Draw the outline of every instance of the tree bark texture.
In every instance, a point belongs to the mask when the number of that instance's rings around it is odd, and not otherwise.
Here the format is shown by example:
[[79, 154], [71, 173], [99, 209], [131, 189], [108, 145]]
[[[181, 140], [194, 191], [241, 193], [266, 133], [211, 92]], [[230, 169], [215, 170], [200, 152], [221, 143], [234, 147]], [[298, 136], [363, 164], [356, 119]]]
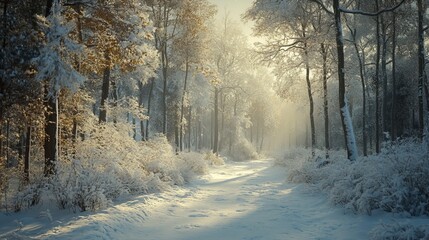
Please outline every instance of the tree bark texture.
[[424, 39], [423, 21], [424, 17], [424, 11], [423, 0], [417, 0], [418, 14], [418, 89], [419, 93], [418, 94], [419, 119], [419, 135], [420, 139], [423, 139], [424, 133], [424, 127], [423, 94], [424, 71], [425, 64]]
[[392, 140], [396, 141], [397, 135], [397, 126], [396, 115], [397, 117], [396, 110], [396, 50], [397, 46], [396, 31], [396, 15], [393, 11], [392, 16], [392, 67], [392, 97], [391, 118], [391, 128]]
[[219, 110], [218, 105], [219, 92], [219, 88], [217, 87], [215, 87], [214, 100], [214, 128], [213, 147], [213, 153], [217, 154], [218, 153], [219, 131], [218, 114]]
[[[48, 88], [48, 79], [45, 83], [44, 97], [45, 113], [45, 131], [44, 150], [45, 160], [44, 175], [47, 177], [55, 173], [55, 162], [57, 161], [58, 153], [58, 111], [58, 93], [50, 94]], [[49, 16], [53, 4], [53, 0], [48, 0], [46, 7], [45, 17]]]
[[321, 49], [323, 64], [323, 94], [324, 114], [325, 140], [325, 149], [326, 153], [325, 154], [326, 158], [329, 158], [330, 143], [329, 138], [329, 116], [328, 101], [327, 76], [327, 70], [328, 72], [327, 65], [327, 53], [326, 48], [324, 43], [321, 44]]
[[[376, 60], [375, 81], [375, 109], [375, 134], [376, 154], [380, 153], [380, 134], [381, 130], [380, 123], [380, 50], [381, 46], [380, 45], [380, 22], [378, 14], [376, 17], [376, 42], [377, 40], [376, 49]], [[378, 0], [375, 1], [376, 5], [376, 11], [380, 10], [379, 9]]]
[[352, 160], [356, 160], [357, 154], [356, 143], [354, 139], [354, 133], [349, 113], [347, 112], [349, 111], [346, 103], [345, 88], [345, 80], [344, 47], [342, 30], [341, 15], [339, 3], [339, 0], [333, 0], [333, 4], [335, 20], [336, 34], [336, 40], [338, 60], [338, 70], [339, 92], [339, 103], [341, 120], [346, 144], [347, 152], [348, 159]]

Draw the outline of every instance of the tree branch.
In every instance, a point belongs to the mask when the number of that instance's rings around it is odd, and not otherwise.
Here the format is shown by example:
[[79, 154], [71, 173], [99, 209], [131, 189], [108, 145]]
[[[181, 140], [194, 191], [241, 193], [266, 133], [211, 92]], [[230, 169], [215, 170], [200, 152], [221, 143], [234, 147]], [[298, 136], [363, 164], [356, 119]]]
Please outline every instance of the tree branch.
[[[390, 12], [395, 10], [401, 6], [405, 1], [406, 0], [402, 0], [400, 3], [392, 7], [388, 8], [382, 9], [376, 12], [367, 12], [360, 10], [351, 10], [340, 7], [340, 9], [339, 10], [344, 13], [355, 14], [363, 15], [368, 16], [377, 16], [385, 12]], [[317, 0], [310, 0], [313, 1], [319, 1]]]
[[309, 1], [317, 4], [326, 12], [331, 15], [334, 15], [334, 12], [330, 10], [319, 0], [307, 0]]

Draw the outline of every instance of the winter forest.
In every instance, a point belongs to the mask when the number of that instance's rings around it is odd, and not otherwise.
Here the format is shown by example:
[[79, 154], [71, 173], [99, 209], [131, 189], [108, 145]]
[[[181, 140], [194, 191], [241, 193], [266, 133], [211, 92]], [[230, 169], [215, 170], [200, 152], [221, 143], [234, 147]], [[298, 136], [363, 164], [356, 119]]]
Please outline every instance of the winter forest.
[[429, 239], [429, 89], [426, 68], [428, 60], [429, 1], [423, 0], [68, 0], [0, 0], [0, 239], [331, 239]]

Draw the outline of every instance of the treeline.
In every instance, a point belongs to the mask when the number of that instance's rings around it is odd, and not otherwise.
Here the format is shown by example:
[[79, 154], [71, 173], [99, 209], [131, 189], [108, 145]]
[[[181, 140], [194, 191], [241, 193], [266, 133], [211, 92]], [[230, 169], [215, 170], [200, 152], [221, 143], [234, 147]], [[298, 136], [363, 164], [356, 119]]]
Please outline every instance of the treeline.
[[[76, 158], [100, 158], [100, 149], [117, 151], [111, 154], [118, 156], [130, 154], [117, 145], [128, 143], [133, 147], [125, 137], [149, 146], [167, 147], [150, 140], [164, 136], [175, 148], [175, 152], [204, 150], [216, 153], [222, 152], [239, 160], [255, 157], [263, 147], [265, 133], [275, 126], [276, 117], [270, 106], [274, 97], [265, 81], [269, 80], [269, 74], [253, 60], [255, 58], [237, 24], [225, 17], [221, 28], [214, 26], [214, 18], [217, 8], [206, 0], [54, 0], [40, 1], [22, 0], [18, 1], [2, 0], [0, 4], [1, 9], [0, 90], [0, 171], [3, 179], [11, 179], [6, 173], [13, 168], [26, 183], [42, 176], [51, 177], [59, 174], [57, 167], [63, 163], [72, 164]], [[2, 190], [10, 187], [8, 181], [3, 181]], [[150, 157], [139, 151], [139, 156]]]
[[274, 66], [278, 81], [276, 85], [278, 93], [289, 99], [297, 98], [296, 91], [305, 94], [309, 105], [310, 147], [314, 148], [335, 149], [346, 148], [352, 160], [354, 146], [358, 146], [360, 154], [365, 155], [380, 152], [382, 148], [403, 138], [414, 137], [422, 139], [426, 135], [428, 90], [425, 70], [426, 64], [425, 33], [427, 29], [426, 2], [420, 0], [400, 1], [381, 0], [373, 1], [329, 1], [319, 0], [297, 1], [263, 1], [255, 0], [252, 8], [247, 11], [246, 18], [256, 21], [255, 34], [269, 39], [259, 46], [260, 59]]

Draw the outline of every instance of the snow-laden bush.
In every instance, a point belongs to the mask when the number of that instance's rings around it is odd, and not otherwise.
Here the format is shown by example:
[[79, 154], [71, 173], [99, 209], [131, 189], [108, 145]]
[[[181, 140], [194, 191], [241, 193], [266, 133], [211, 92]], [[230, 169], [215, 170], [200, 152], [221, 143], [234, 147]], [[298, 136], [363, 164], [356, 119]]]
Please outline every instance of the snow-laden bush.
[[[209, 163], [223, 161], [219, 159], [208, 161], [203, 154], [191, 153], [176, 155], [172, 147], [164, 136], [154, 136], [150, 141], [136, 141], [131, 137], [133, 130], [131, 124], [121, 122], [100, 124], [95, 117], [89, 117], [81, 129], [85, 137], [76, 141], [73, 146], [68, 148], [70, 152], [62, 152], [56, 164], [55, 174], [49, 178], [43, 178], [43, 164], [39, 165], [37, 170], [32, 170], [40, 179], [31, 176], [31, 182], [27, 184], [17, 172], [22, 172], [22, 169], [10, 168], [0, 170], [0, 207], [18, 211], [29, 207], [41, 201], [49, 204], [56, 203], [59, 208], [77, 211], [97, 210], [107, 206], [118, 197], [133, 194], [142, 194], [167, 190], [174, 185], [181, 185], [188, 181], [195, 175], [207, 173]], [[38, 159], [32, 162], [43, 162]]]
[[224, 165], [225, 163], [225, 161], [222, 157], [218, 156], [211, 151], [207, 151], [204, 156], [204, 158], [209, 164], [213, 166], [217, 166]]
[[66, 208], [79, 209], [80, 211], [95, 210], [108, 206], [111, 201], [124, 194], [135, 194], [162, 191], [167, 189], [174, 185], [182, 185], [195, 174], [202, 174], [206, 172], [205, 162], [201, 156], [199, 161], [190, 156], [178, 157], [164, 136], [156, 136], [149, 141], [143, 142], [135, 141], [128, 133], [132, 131], [128, 124], [115, 123], [108, 123], [101, 125], [88, 123], [85, 130], [88, 134], [83, 141], [79, 141], [72, 153], [62, 157], [57, 165], [57, 173], [51, 181], [50, 188], [54, 194], [57, 203], [60, 208]]
[[[328, 194], [329, 199], [336, 204], [342, 205], [355, 212], [371, 214], [372, 210], [379, 209], [386, 211], [416, 215], [429, 214], [429, 169], [427, 149], [423, 144], [408, 140], [390, 147], [377, 156], [362, 157], [353, 163], [339, 154], [331, 154], [329, 161], [319, 158], [312, 160], [305, 154], [296, 154], [294, 159], [287, 157], [279, 161], [288, 168], [288, 179], [295, 182], [302, 182], [316, 185]], [[290, 157], [295, 154], [287, 153]]]
[[429, 239], [429, 225], [423, 225], [417, 227], [409, 224], [399, 223], [394, 223], [390, 224], [380, 224], [371, 230], [370, 235], [371, 240], [402, 240], [423, 239]]
[[245, 161], [259, 158], [259, 156], [254, 146], [245, 138], [239, 138], [234, 144], [230, 153], [229, 154], [234, 161]]
[[40, 202], [42, 194], [44, 189], [44, 185], [42, 181], [38, 180], [37, 180], [32, 183], [28, 185], [23, 185], [19, 190], [13, 197], [13, 201], [14, 211], [17, 212], [30, 207], [36, 205]]
[[205, 157], [203, 154], [194, 152], [190, 152], [186, 153], [184, 152], [179, 154], [180, 163], [178, 164], [181, 166], [181, 170], [183, 174], [184, 178], [186, 182], [189, 182], [194, 175], [203, 175], [208, 173], [209, 169], [209, 161], [205, 159]]
[[12, 210], [16, 212], [26, 209], [30, 207], [39, 203], [44, 186], [43, 182], [41, 180], [34, 177], [32, 183], [28, 184], [24, 177], [22, 167], [12, 168], [0, 168], [0, 207], [7, 211]]
[[181, 168], [179, 164], [180, 162], [172, 147], [168, 142], [166, 138], [161, 136], [158, 136], [151, 140], [142, 144], [143, 145], [141, 149], [143, 150], [140, 160], [144, 165], [144, 168], [153, 173], [163, 181], [169, 183], [173, 185], [183, 185], [185, 181], [182, 175]]

